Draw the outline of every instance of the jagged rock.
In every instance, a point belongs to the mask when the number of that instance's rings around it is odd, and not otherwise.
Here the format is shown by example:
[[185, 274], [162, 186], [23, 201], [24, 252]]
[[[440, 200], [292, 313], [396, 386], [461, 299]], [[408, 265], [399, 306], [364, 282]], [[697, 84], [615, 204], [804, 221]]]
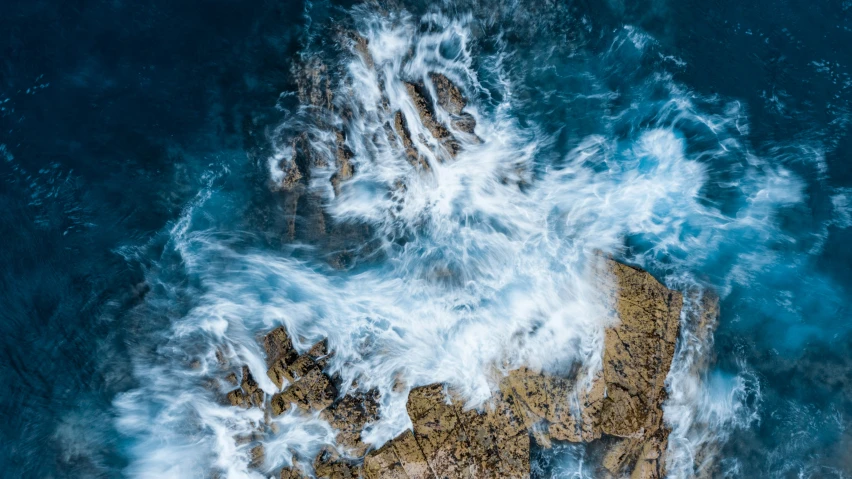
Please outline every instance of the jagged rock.
[[250, 461], [249, 466], [253, 468], [260, 467], [263, 463], [265, 459], [265, 451], [264, 446], [261, 444], [254, 447], [250, 450]]
[[667, 289], [648, 273], [613, 261], [608, 261], [608, 266], [615, 279], [613, 283], [615, 291], [611, 292], [620, 322], [616, 327], [606, 329], [603, 371], [607, 394], [601, 409], [601, 431], [607, 434], [623, 437], [630, 437], [644, 433], [651, 434], [662, 426], [662, 404], [666, 398], [665, 381], [673, 358], [683, 300], [682, 294]]
[[357, 393], [346, 395], [321, 412], [321, 417], [338, 431], [336, 439], [338, 444], [348, 450], [353, 456], [362, 457], [367, 451], [368, 445], [361, 440], [361, 433], [366, 425], [379, 419], [378, 408], [378, 391], [372, 391], [368, 393]]
[[226, 395], [231, 405], [243, 407], [252, 407], [250, 406], [262, 407], [264, 400], [264, 394], [247, 366], [243, 366], [242, 371], [242, 380], [240, 384], [240, 388], [231, 391]]
[[602, 476], [610, 478], [630, 477], [632, 479], [660, 479], [665, 477], [664, 453], [667, 445], [667, 432], [661, 430], [647, 438], [621, 438], [609, 446], [601, 462], [600, 472]]
[[340, 183], [351, 179], [355, 171], [354, 166], [351, 161], [354, 155], [350, 149], [345, 144], [345, 135], [343, 131], [337, 130], [335, 135], [336, 141], [336, 151], [335, 156], [337, 171], [331, 176], [331, 182], [336, 195], [340, 193]]
[[364, 465], [364, 470], [365, 476], [369, 479], [377, 479], [381, 478], [396, 479], [409, 479], [402, 464], [397, 455], [392, 443], [387, 443], [381, 448], [375, 451], [365, 458]]
[[306, 476], [299, 470], [295, 468], [287, 467], [281, 470], [280, 475], [280, 479], [306, 479]]
[[356, 464], [351, 464], [345, 461], [333, 450], [325, 449], [317, 456], [314, 462], [314, 467], [316, 478], [341, 479], [356, 479], [362, 477], [362, 471], [360, 466]]
[[447, 129], [435, 117], [433, 108], [424, 85], [407, 82], [404, 83], [409, 96], [412, 100], [418, 113], [420, 120], [423, 125], [432, 135], [436, 139], [446, 148], [450, 155], [454, 157], [458, 153], [460, 146], [458, 142]]
[[355, 50], [359, 53], [367, 67], [372, 69], [374, 66], [374, 62], [372, 57], [369, 51], [369, 43], [367, 39], [361, 36], [354, 32], [352, 35], [354, 39], [354, 46]]
[[304, 411], [320, 411], [333, 403], [338, 392], [330, 379], [319, 367], [314, 366], [304, 375], [283, 391], [274, 395], [271, 401], [273, 414], [278, 415], [288, 410], [292, 404]]
[[[510, 403], [500, 397], [492, 401], [481, 411], [464, 409], [462, 401], [446, 394], [443, 385], [434, 384], [417, 388], [410, 392], [407, 409], [413, 425], [413, 431], [408, 431], [365, 458], [365, 470], [369, 477], [407, 477], [414, 479], [437, 477], [443, 478], [494, 477], [529, 477], [529, 436], [522, 421], [516, 416]], [[370, 475], [380, 470], [379, 466], [397, 465], [404, 471], [405, 475], [386, 476]], [[401, 474], [397, 467], [392, 474]]]
[[411, 430], [407, 430], [402, 434], [389, 443], [393, 448], [405, 472], [409, 479], [425, 479], [434, 477], [430, 467]]
[[327, 351], [327, 342], [324, 339], [316, 344], [306, 353], [300, 356], [292, 349], [280, 354], [270, 364], [266, 374], [280, 389], [285, 381], [292, 383], [307, 375], [312, 369], [317, 368], [321, 369], [325, 367], [329, 358]]
[[267, 355], [268, 376], [280, 389], [285, 381], [283, 380], [288, 380], [288, 371], [290, 367], [299, 357], [292, 344], [292, 342], [283, 327], [279, 327], [274, 330], [265, 336], [264, 345]]
[[435, 87], [437, 95], [437, 103], [449, 113], [453, 115], [459, 115], [467, 104], [466, 100], [457, 87], [445, 76], [439, 73], [432, 73], [429, 75]]
[[404, 116], [401, 111], [397, 111], [394, 115], [394, 130], [401, 140], [407, 159], [412, 166], [419, 167], [427, 171], [430, 169], [428, 162], [417, 152], [411, 139], [410, 133]]
[[325, 108], [329, 110], [333, 109], [333, 96], [330, 79], [328, 78], [326, 65], [317, 59], [313, 59], [304, 64], [294, 66], [293, 76], [296, 81], [299, 100], [304, 105], [310, 105]]
[[458, 130], [473, 134], [476, 124], [476, 122], [472, 115], [462, 112], [467, 103], [467, 101], [457, 86], [450, 81], [447, 77], [439, 73], [431, 73], [430, 78], [435, 87], [438, 105], [445, 110], [451, 115], [453, 126]]
[[[320, 342], [304, 355], [297, 356], [283, 328], [272, 331], [263, 341], [268, 354], [276, 358], [270, 362], [270, 377], [293, 378], [290, 386], [271, 399], [272, 412], [277, 415], [295, 405], [304, 411], [318, 411], [338, 432], [337, 443], [355, 458], [364, 456], [363, 467], [331, 450], [324, 450], [314, 462], [317, 477], [358, 477], [359, 473], [370, 479], [389, 477], [402, 479], [495, 477], [526, 478], [530, 473], [530, 433], [534, 434], [545, 447], [552, 440], [598, 443], [606, 447], [598, 471], [602, 477], [630, 477], [634, 479], [657, 479], [665, 476], [665, 452], [669, 432], [662, 421], [662, 404], [665, 399], [665, 379], [672, 362], [682, 303], [681, 295], [664, 287], [646, 272], [605, 259], [603, 270], [608, 297], [621, 322], [605, 331], [603, 366], [587, 387], [578, 386], [576, 378], [556, 376], [525, 368], [510, 371], [500, 383], [499, 391], [481, 410], [465, 409], [463, 401], [441, 383], [412, 388], [406, 406], [413, 428], [371, 452], [360, 436], [365, 426], [378, 419], [378, 397], [375, 392], [350, 394], [338, 399], [336, 389], [322, 369], [328, 357], [326, 342]], [[256, 384], [245, 370], [239, 392], [256, 390]], [[302, 477], [295, 468], [282, 470], [281, 478]]]

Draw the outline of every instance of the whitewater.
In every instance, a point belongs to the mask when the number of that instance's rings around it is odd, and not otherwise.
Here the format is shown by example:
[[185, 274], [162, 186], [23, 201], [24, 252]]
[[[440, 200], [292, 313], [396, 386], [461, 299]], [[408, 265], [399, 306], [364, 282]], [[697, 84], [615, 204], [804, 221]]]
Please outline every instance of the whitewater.
[[[432, 8], [426, 15], [361, 6], [345, 12], [352, 29], [368, 42], [365, 51], [352, 36], [339, 35], [334, 43], [316, 33], [303, 38], [302, 62], [325, 61], [332, 109], [303, 104], [288, 111], [280, 126], [264, 132], [273, 148], [255, 162], [265, 172], [264, 195], [281, 195], [287, 169], [296, 161], [295, 138], [306, 137], [314, 158], [307, 195], [319, 201], [332, 224], [364, 228], [366, 239], [348, 250], [353, 259], [340, 268], [328, 262], [336, 247], [295, 240], [275, 250], [258, 246], [259, 232], [233, 226], [232, 218], [245, 208], [246, 196], [231, 185], [239, 159], [219, 159], [199, 174], [205, 185], [177, 219], [148, 244], [117, 249], [122, 258], [143, 263], [149, 292], [134, 314], [150, 319], [130, 353], [137, 386], [114, 399], [115, 426], [127, 440], [130, 462], [125, 472], [132, 477], [268, 477], [297, 458], [309, 458], [334, 441], [335, 431], [319, 417], [294, 410], [270, 419], [260, 410], [225, 406], [220, 399], [229, 389], [221, 366], [247, 365], [265, 393], [275, 394], [258, 338], [283, 324], [301, 352], [325, 337], [334, 354], [329, 367], [347, 391], [377, 389], [381, 395], [381, 420], [369, 426], [365, 440], [377, 448], [412, 425], [404, 408], [410, 388], [439, 381], [453, 386], [473, 408], [488, 400], [505, 371], [522, 366], [554, 372], [580, 369], [590, 377], [599, 369], [604, 330], [616, 321], [601, 296], [593, 268], [602, 256], [642, 267], [687, 298], [675, 360], [667, 381], [666, 424], [673, 429], [666, 458], [670, 477], [692, 477], [699, 451], [711, 451], [709, 460], [732, 431], [758, 423], [762, 385], [745, 360], [736, 375], [711, 373], [709, 361], [713, 337], [697, 333], [702, 294], [728, 295], [736, 287], [748, 285], [765, 265], [778, 259], [777, 245], [795, 241], [782, 229], [779, 214], [806, 201], [805, 183], [787, 164], [821, 164], [820, 147], [806, 143], [780, 144], [768, 158], [750, 146], [748, 108], [736, 100], [699, 94], [672, 78], [682, 61], [663, 54], [652, 37], [629, 25], [601, 36], [601, 51], [556, 42], [534, 49], [506, 39], [527, 34], [496, 13], [489, 18], [474, 10]], [[468, 101], [464, 111], [477, 121], [473, 134], [456, 129], [446, 111], [435, 110], [461, 145], [455, 156], [434, 137], [420, 118], [403, 82], [420, 82], [432, 89], [434, 72], [458, 85]], [[416, 151], [429, 167], [414, 167], [386, 132], [396, 111], [402, 111]], [[344, 131], [355, 174], [334, 189], [335, 131]], [[554, 477], [593, 477], [584, 467], [581, 449], [559, 455]], [[257, 441], [265, 446], [264, 463], [251, 468], [250, 448]], [[552, 90], [535, 87], [536, 78], [554, 79]], [[556, 56], [572, 59], [560, 67], [551, 66]], [[281, 218], [295, 214], [282, 207]]]

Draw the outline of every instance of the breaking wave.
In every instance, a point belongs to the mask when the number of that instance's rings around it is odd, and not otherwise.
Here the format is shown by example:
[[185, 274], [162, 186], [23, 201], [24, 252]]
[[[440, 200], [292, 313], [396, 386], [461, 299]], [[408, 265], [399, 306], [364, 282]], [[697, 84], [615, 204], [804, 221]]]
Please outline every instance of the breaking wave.
[[[366, 226], [368, 233], [344, 269], [330, 267], [319, 245], [296, 241], [277, 251], [257, 246], [256, 233], [232, 226], [244, 197], [234, 192], [235, 160], [211, 168], [206, 187], [171, 228], [146, 247], [121, 251], [128, 258], [158, 252], [157, 260], [146, 262], [150, 294], [138, 311], [143, 335], [153, 339], [133, 352], [137, 388], [115, 400], [118, 428], [130, 439], [131, 477], [198, 477], [216, 471], [222, 478], [260, 477], [334, 442], [334, 431], [318, 417], [292, 411], [277, 417], [223, 405], [225, 367], [247, 364], [265, 393], [274, 393], [258, 339], [265, 331], [284, 324], [300, 352], [326, 336], [335, 355], [330, 367], [346, 388], [381, 391], [381, 421], [370, 426], [365, 440], [378, 446], [410, 426], [404, 403], [411, 387], [434, 382], [452, 383], [474, 407], [488, 398], [502, 372], [522, 364], [553, 371], [598, 368], [604, 328], [615, 320], [600, 297], [593, 269], [595, 257], [609, 255], [644, 267], [689, 299], [669, 386], [664, 418], [673, 429], [668, 455], [672, 476], [691, 476], [697, 453], [708, 454], [730, 429], [753, 424], [760, 404], [760, 383], [744, 363], [739, 376], [710, 373], [704, 358], [712, 345], [712, 330], [698, 332], [704, 291], [728, 294], [734, 284], [747, 284], [764, 265], [776, 260], [776, 245], [792, 240], [780, 227], [778, 213], [803, 202], [803, 181], [785, 166], [784, 156], [762, 157], [749, 145], [747, 111], [739, 102], [700, 95], [677, 83], [667, 69], [680, 64], [657, 53], [654, 40], [632, 27], [613, 32], [589, 31], [574, 43], [525, 49], [504, 39], [516, 33], [502, 21], [483, 21], [481, 12], [412, 14], [355, 8], [347, 19], [367, 42], [366, 50], [345, 40], [325, 73], [334, 108], [321, 110], [306, 104], [291, 112], [270, 139], [276, 150], [265, 161], [271, 183], [280, 184], [296, 155], [292, 140], [306, 133], [314, 156], [308, 194], [320, 201], [333, 224]], [[449, 126], [460, 147], [455, 155], [436, 140], [420, 118], [403, 82], [419, 82], [431, 89], [435, 72], [457, 84], [469, 101], [464, 111], [477, 121], [473, 134]], [[387, 133], [397, 110], [403, 113], [415, 149], [429, 167], [414, 167]], [[334, 188], [335, 131], [343, 131], [356, 174]], [[321, 58], [329, 47], [315, 38], [305, 44], [304, 58]], [[265, 445], [264, 463], [250, 467], [252, 443]], [[581, 446], [567, 446], [561, 456], [582, 457]], [[553, 468], [554, 475], [576, 474], [566, 466]]]

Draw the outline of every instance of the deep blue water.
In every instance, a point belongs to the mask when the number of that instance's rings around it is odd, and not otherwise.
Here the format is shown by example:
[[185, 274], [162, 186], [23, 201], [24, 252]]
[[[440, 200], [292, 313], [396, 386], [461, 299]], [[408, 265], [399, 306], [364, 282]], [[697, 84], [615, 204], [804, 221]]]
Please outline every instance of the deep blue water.
[[[329, 21], [349, 25], [351, 3], [207, 0], [197, 2], [43, 1], [6, 0], [0, 7], [0, 250], [2, 270], [0, 321], [0, 378], [6, 387], [0, 397], [0, 470], [3, 477], [118, 477], [140, 475], [141, 435], [121, 426], [122, 410], [115, 402], [124, 392], [144, 390], [147, 379], [139, 373], [147, 358], [163, 355], [160, 333], [197, 305], [197, 295], [210, 285], [185, 268], [168, 233], [210, 184], [223, 193], [193, 219], [193, 227], [245, 233], [235, 247], [305, 258], [311, 254], [290, 249], [280, 198], [269, 187], [270, 132], [294, 112], [292, 68], [305, 48], [324, 48], [332, 40], [314, 36]], [[733, 477], [849, 477], [852, 473], [852, 327], [849, 317], [852, 269], [852, 2], [839, 0], [754, 2], [649, 0], [627, 4], [608, 2], [548, 2], [516, 9], [540, 10], [542, 25], [529, 25], [504, 13], [487, 22], [485, 10], [447, 3], [444, 12], [483, 17], [482, 38], [505, 31], [503, 39], [526, 54], [509, 58], [521, 87], [512, 93], [526, 102], [514, 112], [521, 125], [537, 124], [553, 141], [548, 150], [553, 158], [564, 156], [586, 135], [597, 134], [628, 140], [635, 129], [659, 121], [669, 94], [655, 88], [653, 72], [665, 71], [694, 97], [700, 118], [725, 117], [735, 105], [747, 121], [710, 131], [696, 118], [675, 124], [687, 151], [706, 163], [709, 180], [700, 197], [728, 218], [739, 219], [762, 198], [758, 185], [751, 196], [739, 194], [751, 156], [763, 158], [762, 173], [781, 165], [800, 188], [800, 201], [776, 201], [768, 212], [755, 208], [753, 222], [708, 223], [687, 215], [678, 247], [662, 247], [658, 236], [636, 232], [625, 235], [622, 258], [648, 266], [658, 277], [673, 277], [684, 268], [724, 296], [705, 384], [725, 396], [734, 377], [749, 383], [739, 400], [746, 413], [720, 447], [721, 469]], [[651, 53], [607, 52], [626, 24], [647, 37]], [[700, 154], [725, 144], [722, 135], [735, 137], [738, 150], [709, 158]], [[711, 229], [721, 231], [712, 246], [685, 241]], [[605, 91], [620, 91], [619, 99], [602, 103], [590, 95]], [[389, 5], [421, 16], [429, 5]], [[475, 51], [484, 58], [497, 48], [484, 39]], [[384, 259], [378, 254], [357, 267], [379, 267]], [[739, 275], [732, 265], [746, 262], [758, 266]], [[481, 72], [484, 91], [498, 82]], [[563, 50], [574, 43], [581, 53], [571, 57]], [[569, 96], [578, 90], [591, 96], [582, 101]], [[639, 162], [636, 169], [657, 167]]]

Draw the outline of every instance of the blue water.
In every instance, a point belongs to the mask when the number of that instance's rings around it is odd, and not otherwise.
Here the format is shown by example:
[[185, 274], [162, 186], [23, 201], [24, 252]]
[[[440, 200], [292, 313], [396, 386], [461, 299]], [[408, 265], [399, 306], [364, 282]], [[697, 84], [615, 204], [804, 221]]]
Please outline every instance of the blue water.
[[[579, 262], [592, 246], [648, 269], [672, 288], [712, 288], [722, 296], [720, 320], [694, 395], [673, 393], [666, 420], [676, 420], [673, 457], [712, 437], [713, 477], [849, 477], [852, 473], [852, 324], [847, 320], [852, 274], [852, 145], [849, 134], [852, 117], [852, 2], [836, 0], [809, 2], [528, 2], [517, 5], [409, 2], [385, 4], [399, 31], [382, 24], [383, 13], [355, 3], [208, 0], [203, 2], [7, 1], [0, 5], [0, 237], [2, 265], [0, 437], [2, 477], [205, 477], [233, 452], [211, 432], [220, 424], [192, 405], [214, 400], [192, 362], [227, 344], [243, 360], [254, 357], [253, 336], [282, 322], [310, 339], [328, 336], [352, 369], [375, 375], [377, 388], [393, 381], [394, 367], [407, 368], [412, 382], [459, 380], [474, 400], [484, 392], [477, 371], [494, 353], [489, 329], [524, 327], [524, 314], [541, 315], [554, 340], [541, 344], [582, 362], [585, 324], [554, 301], [576, 272], [553, 259]], [[351, 52], [335, 46], [334, 25], [425, 45], [433, 34], [443, 39], [429, 63], [457, 76], [477, 112], [484, 149], [450, 167], [432, 187], [409, 186], [410, 199], [392, 221], [384, 217], [386, 178], [369, 166], [370, 149], [356, 150], [360, 177], [326, 213], [330, 236], [311, 233], [311, 206], [302, 199], [295, 236], [288, 235], [287, 195], [272, 187], [270, 160], [307, 119], [297, 104], [293, 66], [314, 54], [325, 59], [336, 76], [344, 78]], [[565, 444], [549, 452], [536, 452], [534, 474], [543, 477], [583, 477], [582, 448]], [[292, 437], [269, 440], [295, 450], [323, 440], [323, 425], [297, 423]], [[510, 175], [520, 170], [515, 200], [494, 184], [477, 184], [478, 175]], [[383, 356], [369, 345], [391, 345], [411, 354]], [[270, 452], [269, 475], [290, 459], [282, 448], [280, 464]], [[439, 267], [453, 273], [450, 280], [428, 281]], [[377, 439], [395, 433], [393, 420], [375, 432]], [[689, 477], [694, 465], [670, 469], [674, 477]], [[532, 346], [511, 359], [539, 360]], [[479, 337], [475, 354], [459, 346]], [[531, 297], [535, 308], [515, 298]]]

